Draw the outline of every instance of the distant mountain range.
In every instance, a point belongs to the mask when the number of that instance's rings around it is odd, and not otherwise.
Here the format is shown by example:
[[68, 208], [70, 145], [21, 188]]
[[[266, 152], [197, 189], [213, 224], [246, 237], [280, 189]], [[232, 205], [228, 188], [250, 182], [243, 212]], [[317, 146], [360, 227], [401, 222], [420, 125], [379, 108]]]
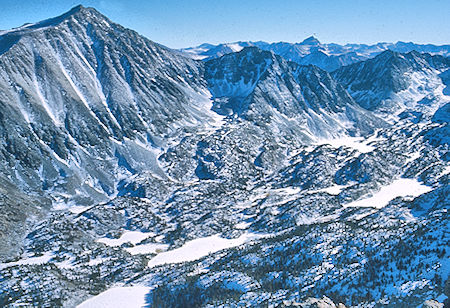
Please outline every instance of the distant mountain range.
[[271, 51], [290, 61], [303, 65], [312, 64], [330, 72], [347, 65], [372, 58], [384, 51], [389, 50], [401, 53], [407, 53], [413, 51], [435, 55], [450, 56], [450, 45], [444, 45], [440, 46], [429, 44], [423, 45], [410, 42], [384, 43], [379, 43], [374, 45], [358, 44], [351, 44], [341, 45], [332, 43], [326, 44], [322, 43], [316, 38], [312, 36], [299, 43], [290, 43], [284, 42], [272, 43], [268, 43], [260, 41], [256, 42], [243, 42], [227, 43], [215, 45], [209, 44], [203, 44], [196, 47], [185, 48], [180, 50], [195, 59], [206, 60], [216, 58], [226, 54], [239, 51], [243, 48], [253, 46], [257, 47], [263, 50]]
[[0, 32], [0, 307], [9, 307], [277, 307], [442, 307], [450, 296], [449, 263], [450, 156], [449, 151], [450, 66], [448, 46], [416, 45], [411, 43], [379, 44], [373, 46], [322, 44], [312, 37], [299, 44], [255, 42], [200, 46], [181, 51], [169, 49], [109, 20], [95, 9], [78, 6], [58, 17]]

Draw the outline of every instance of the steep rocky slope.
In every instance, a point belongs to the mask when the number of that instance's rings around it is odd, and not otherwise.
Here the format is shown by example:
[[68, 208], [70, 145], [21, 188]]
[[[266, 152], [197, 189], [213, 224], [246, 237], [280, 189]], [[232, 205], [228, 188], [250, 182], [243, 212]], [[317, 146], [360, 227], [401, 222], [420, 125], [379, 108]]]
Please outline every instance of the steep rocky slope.
[[206, 62], [206, 77], [214, 99], [213, 110], [224, 115], [234, 115], [248, 120], [259, 125], [268, 125], [270, 131], [280, 131], [281, 135], [287, 130], [291, 137], [304, 135], [310, 139], [348, 134], [367, 134], [372, 130], [383, 126], [383, 121], [358, 106], [344, 89], [326, 72], [314, 66], [300, 66], [292, 62], [288, 62], [282, 58], [270, 52], [261, 50], [255, 47], [248, 47], [237, 53], [229, 54], [217, 59]]
[[446, 79], [440, 76], [450, 69], [450, 58], [439, 56], [432, 56], [428, 54], [421, 54], [415, 51], [405, 54], [390, 51], [386, 51], [372, 59], [340, 68], [331, 74], [350, 92], [356, 102], [366, 109], [384, 113], [398, 115], [404, 112], [402, 116], [410, 116], [410, 112], [415, 112], [415, 117], [430, 116], [435, 112], [437, 107], [448, 101], [448, 96], [442, 94], [446, 86]]

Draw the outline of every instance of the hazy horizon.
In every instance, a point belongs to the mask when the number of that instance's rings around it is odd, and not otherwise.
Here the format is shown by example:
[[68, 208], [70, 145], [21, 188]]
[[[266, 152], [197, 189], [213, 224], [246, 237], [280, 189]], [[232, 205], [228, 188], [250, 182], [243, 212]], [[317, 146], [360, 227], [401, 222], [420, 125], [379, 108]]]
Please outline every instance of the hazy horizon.
[[5, 30], [57, 16], [80, 4], [86, 7], [93, 7], [113, 21], [136, 31], [154, 41], [172, 48], [183, 48], [197, 46], [204, 43], [215, 44], [242, 41], [286, 42], [297, 43], [311, 36], [316, 37], [321, 43], [352, 44], [365, 44], [370, 45], [378, 43], [412, 42], [422, 44], [448, 45], [450, 41], [450, 32], [444, 31], [450, 27], [446, 12], [450, 11], [450, 2], [437, 0], [425, 2], [416, 0], [390, 1], [360, 1], [356, 0], [342, 1], [284, 1], [277, 3], [270, 1], [247, 1], [242, 3], [235, 0], [225, 2], [217, 1], [188, 1], [181, 3], [174, 1], [124, 1], [84, 0], [80, 1], [64, 0], [54, 3], [50, 1], [31, 1], [27, 0], [16, 3], [0, 0], [1, 9], [0, 16], [0, 29]]

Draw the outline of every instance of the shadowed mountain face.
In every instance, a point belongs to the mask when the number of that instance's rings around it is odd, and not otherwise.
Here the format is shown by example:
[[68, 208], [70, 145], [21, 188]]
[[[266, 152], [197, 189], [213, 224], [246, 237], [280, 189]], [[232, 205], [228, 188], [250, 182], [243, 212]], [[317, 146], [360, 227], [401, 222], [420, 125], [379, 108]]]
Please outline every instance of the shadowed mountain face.
[[[208, 52], [208, 59], [197, 61], [181, 52], [168, 49], [114, 23], [94, 9], [78, 6], [61, 16], [0, 33], [0, 283], [0, 307], [32, 306], [73, 307], [90, 298], [92, 306], [104, 306], [125, 285], [134, 302], [141, 295], [142, 303], [154, 307], [211, 307], [323, 305], [371, 306], [386, 305], [414, 307], [432, 298], [440, 299], [445, 291], [448, 232], [448, 95], [448, 58], [429, 54], [385, 52], [376, 56], [386, 45], [366, 46], [323, 44], [312, 37], [299, 44], [236, 43], [217, 46], [205, 44], [190, 53]], [[330, 72], [307, 63], [322, 63]], [[362, 58], [369, 60], [342, 67]]]
[[375, 127], [383, 127], [383, 121], [373, 116], [356, 104], [346, 90], [331, 77], [329, 73], [314, 66], [302, 66], [287, 61], [271, 52], [261, 50], [255, 47], [248, 47], [237, 53], [231, 54], [206, 62], [206, 76], [214, 101], [213, 110], [223, 115], [235, 115], [249, 120], [254, 123], [272, 125], [280, 129], [284, 127], [291, 130], [290, 134], [304, 135], [311, 139], [349, 133], [353, 134], [368, 133]]
[[450, 69], [450, 59], [440, 56], [434, 56], [412, 52], [405, 54], [390, 51], [386, 51], [372, 59], [340, 68], [331, 74], [351, 93], [351, 94], [360, 105], [366, 109], [398, 114], [406, 109], [417, 108], [422, 104], [424, 113], [428, 106], [439, 106], [439, 102], [432, 104], [426, 101], [445, 101], [443, 94], [445, 79], [439, 76]]

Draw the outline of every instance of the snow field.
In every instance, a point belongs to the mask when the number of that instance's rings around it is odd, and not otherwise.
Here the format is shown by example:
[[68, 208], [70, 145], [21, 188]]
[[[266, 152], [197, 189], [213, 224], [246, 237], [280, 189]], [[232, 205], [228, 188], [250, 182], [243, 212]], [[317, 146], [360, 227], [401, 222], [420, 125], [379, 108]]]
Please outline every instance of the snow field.
[[161, 253], [156, 256], [149, 261], [148, 266], [153, 267], [169, 263], [179, 263], [197, 260], [209, 254], [217, 252], [221, 250], [231, 248], [242, 245], [255, 239], [262, 237], [262, 235], [246, 233], [235, 239], [228, 239], [222, 238], [218, 235], [213, 235], [208, 237], [196, 239], [185, 243], [182, 247]]
[[123, 307], [132, 308], [138, 308], [145, 307], [146, 303], [146, 294], [150, 291], [149, 287], [137, 285], [138, 286], [126, 287], [115, 287], [108, 290], [100, 294], [89, 299], [81, 304], [76, 307], [78, 308], [125, 308]]
[[379, 209], [384, 207], [392, 200], [398, 197], [405, 197], [409, 196], [416, 197], [420, 195], [428, 192], [432, 190], [432, 188], [427, 186], [420, 183], [415, 179], [400, 178], [388, 185], [383, 187], [377, 192], [370, 197], [348, 203], [343, 207], [374, 207]]

